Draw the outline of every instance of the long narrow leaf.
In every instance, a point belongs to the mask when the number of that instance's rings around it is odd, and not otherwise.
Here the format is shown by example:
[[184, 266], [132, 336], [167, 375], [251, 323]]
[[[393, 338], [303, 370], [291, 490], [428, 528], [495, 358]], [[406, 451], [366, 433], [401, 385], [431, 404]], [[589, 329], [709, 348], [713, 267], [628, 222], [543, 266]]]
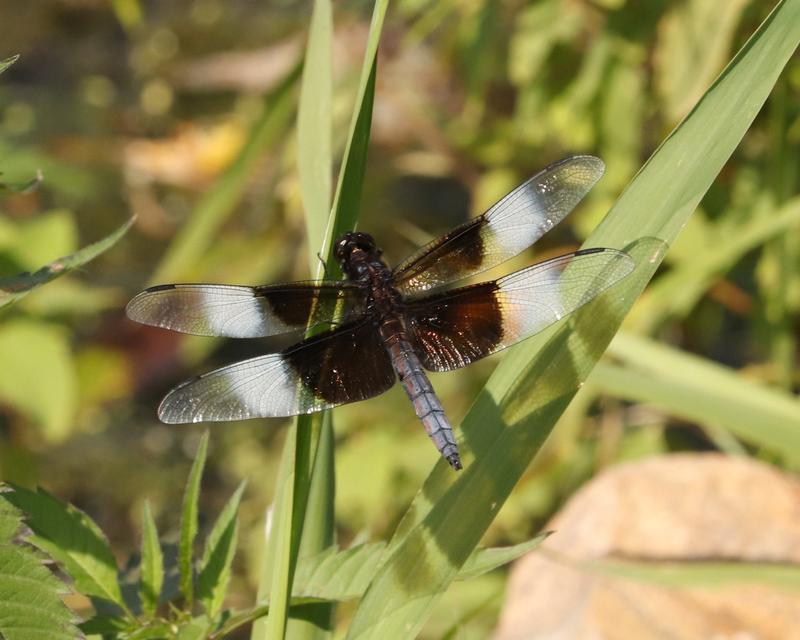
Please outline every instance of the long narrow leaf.
[[206, 459], [209, 436], [207, 430], [201, 438], [187, 482], [183, 498], [181, 517], [178, 564], [180, 576], [180, 589], [187, 603], [187, 608], [191, 608], [194, 597], [194, 582], [193, 567], [194, 544], [198, 527], [198, 505], [201, 479]]
[[7, 69], [19, 59], [19, 55], [18, 54], [5, 59], [0, 60], [0, 73], [2, 73]]
[[[321, 416], [303, 416], [298, 418], [287, 438], [294, 464], [282, 464], [276, 492], [282, 509], [276, 511], [271, 535], [274, 543], [269, 565], [272, 572], [269, 594], [271, 603], [270, 614], [266, 622], [254, 625], [252, 639], [284, 637], [294, 569], [297, 561], [312, 476], [320, 436], [327, 420], [327, 429], [331, 428], [329, 419]], [[334, 203], [326, 225], [322, 253], [326, 258], [326, 268], [329, 274], [338, 270], [331, 253], [333, 239], [345, 230], [354, 228], [358, 214], [370, 129], [378, 42], [389, 0], [378, 0], [374, 8], [352, 123], [339, 176]], [[316, 222], [308, 228], [317, 229]], [[306, 182], [311, 183], [310, 175]]]
[[153, 617], [158, 605], [164, 578], [163, 556], [154, 519], [148, 501], [144, 502], [142, 519], [143, 525], [141, 552], [141, 579], [140, 596], [143, 613], [149, 617]]
[[28, 293], [32, 290], [89, 262], [107, 250], [122, 238], [132, 225], [134, 220], [130, 220], [103, 239], [87, 246], [71, 255], [60, 258], [32, 273], [25, 273], [10, 277], [0, 277], [0, 307], [14, 302]]
[[237, 543], [238, 529], [237, 515], [240, 502], [245, 486], [244, 481], [239, 486], [220, 514], [208, 537], [198, 575], [198, 596], [205, 608], [205, 613], [210, 619], [214, 619], [220, 612], [230, 579], [232, 562], [234, 557]]
[[778, 5], [691, 112], [648, 161], [586, 244], [626, 248], [637, 261], [637, 270], [622, 283], [579, 311], [570, 321], [524, 343], [507, 356], [495, 372], [462, 424], [466, 469], [456, 478], [441, 460], [410, 509], [387, 550], [389, 556], [357, 610], [347, 638], [414, 637], [430, 615], [433, 606], [456, 575], [548, 434], [607, 346], [628, 310], [649, 280], [665, 253], [760, 110], [781, 70], [800, 42], [800, 0], [785, 0]]
[[218, 231], [242, 196], [253, 171], [269, 146], [275, 142], [286, 129], [294, 110], [294, 86], [299, 76], [299, 64], [276, 89], [265, 100], [262, 114], [249, 133], [247, 142], [239, 155], [212, 188], [197, 205], [190, 219], [176, 237], [152, 277], [153, 284], [178, 280], [200, 259], [214, 240]]
[[608, 352], [622, 360], [624, 366], [605, 362], [600, 362], [590, 378], [593, 385], [602, 392], [634, 401], [654, 404], [677, 417], [727, 429], [747, 442], [764, 447], [795, 464], [800, 464], [800, 401], [788, 393], [749, 381], [728, 368], [648, 339], [621, 332], [611, 343]]

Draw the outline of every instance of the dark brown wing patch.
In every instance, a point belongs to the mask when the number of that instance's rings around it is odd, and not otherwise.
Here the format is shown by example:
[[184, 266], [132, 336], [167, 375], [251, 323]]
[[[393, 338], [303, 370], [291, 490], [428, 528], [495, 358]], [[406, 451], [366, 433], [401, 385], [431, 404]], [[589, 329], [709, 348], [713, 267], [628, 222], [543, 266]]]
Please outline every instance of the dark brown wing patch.
[[607, 248], [591, 248], [555, 258], [513, 273], [498, 280], [462, 288], [406, 303], [405, 315], [409, 338], [415, 346], [425, 367], [434, 371], [445, 371], [461, 367], [514, 344], [543, 330], [576, 310], [628, 275], [636, 264], [625, 252]]
[[396, 378], [389, 356], [384, 347], [377, 330], [370, 320], [346, 324], [334, 331], [307, 340], [283, 353], [284, 360], [301, 381], [305, 390], [327, 406], [332, 406], [366, 399], [384, 392], [394, 384]]
[[498, 288], [495, 282], [486, 282], [408, 303], [405, 314], [409, 336], [418, 352], [423, 366], [431, 371], [446, 371], [462, 367], [495, 351], [502, 342], [503, 334], [503, 315], [497, 299]]

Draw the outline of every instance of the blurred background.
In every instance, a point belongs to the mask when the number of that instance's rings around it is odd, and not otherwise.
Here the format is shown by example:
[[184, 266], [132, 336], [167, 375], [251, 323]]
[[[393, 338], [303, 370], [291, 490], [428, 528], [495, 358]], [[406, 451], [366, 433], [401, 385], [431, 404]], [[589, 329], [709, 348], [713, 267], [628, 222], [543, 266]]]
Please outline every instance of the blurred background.
[[[139, 289], [158, 282], [269, 283], [310, 277], [296, 162], [297, 67], [303, 53], [311, 3], [290, 1], [182, 0], [168, 3], [131, 0], [54, 0], [0, 5], [0, 59], [19, 53], [21, 59], [0, 77], [0, 171], [4, 182], [24, 181], [42, 170], [45, 179], [34, 193], [4, 195], [0, 205], [0, 276], [31, 270], [104, 236], [135, 214], [136, 225], [119, 244], [81, 270], [38, 289], [0, 314], [0, 479], [32, 486], [38, 484], [87, 511], [104, 528], [121, 559], [138, 546], [142, 500], [151, 500], [160, 530], [174, 536], [183, 485], [202, 426], [163, 426], [154, 411], [164, 392], [189, 375], [265, 351], [263, 342], [197, 339], [134, 325], [124, 317], [124, 305]], [[773, 6], [771, 0], [657, 0], [541, 0], [397, 0], [390, 5], [381, 44], [373, 126], [360, 226], [376, 236], [390, 262], [398, 262], [419, 245], [478, 213], [546, 164], [576, 152], [603, 157], [608, 173], [573, 215], [503, 271], [576, 248], [600, 220], [647, 157], [686, 113]], [[629, 331], [726, 367], [795, 401], [800, 292], [797, 185], [800, 174], [800, 60], [792, 59], [768, 103], [667, 258], [666, 267], [630, 318]], [[622, 388], [591, 378], [491, 528], [484, 544], [510, 544], [530, 538], [585, 484], [608, 467], [665, 453], [720, 451], [760, 459], [779, 469], [794, 469], [792, 457], [731, 434], [714, 411], [687, 413], [665, 401], [638, 401]], [[401, 389], [336, 411], [336, 511], [339, 543], [388, 537], [437, 458]], [[246, 606], [253, 598], [263, 531], [287, 420], [213, 424], [201, 518], [212, 519], [242, 477], [250, 481], [241, 512], [241, 544], [231, 603]], [[359, 73], [372, 4], [356, 0], [335, 3], [335, 147], [341, 155]], [[454, 587], [425, 633], [439, 638], [458, 616], [471, 616], [468, 627], [481, 638], [497, 621], [506, 577], [496, 573]], [[498, 360], [494, 358], [431, 380], [456, 425]]]

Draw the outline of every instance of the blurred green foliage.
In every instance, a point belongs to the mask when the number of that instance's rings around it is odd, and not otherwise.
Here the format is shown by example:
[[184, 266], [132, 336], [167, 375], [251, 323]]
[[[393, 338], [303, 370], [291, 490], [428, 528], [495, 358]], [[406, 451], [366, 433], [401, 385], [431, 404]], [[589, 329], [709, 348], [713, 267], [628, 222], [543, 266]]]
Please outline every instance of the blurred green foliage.
[[[301, 59], [310, 2], [253, 3], [200, 0], [150, 4], [121, 0], [110, 3], [6, 3], [0, 7], [1, 59], [18, 52], [21, 58], [0, 77], [0, 169], [2, 183], [23, 188], [0, 192], [0, 278], [32, 271], [109, 234], [133, 213], [139, 216], [132, 232], [92, 263], [34, 291], [0, 312], [0, 478], [45, 487], [92, 514], [117, 548], [134, 549], [145, 497], [161, 531], [177, 531], [181, 487], [199, 436], [198, 428], [159, 425], [154, 411], [161, 394], [188, 375], [262, 351], [272, 345], [198, 340], [131, 325], [123, 316], [124, 301], [154, 278], [241, 283], [272, 282], [310, 277], [295, 121]], [[587, 237], [647, 157], [692, 106], [772, 7], [771, 0], [570, 1], [396, 0], [387, 15], [378, 65], [372, 133], [359, 226], [375, 234], [391, 261], [399, 261], [418, 244], [475, 214], [545, 164], [574, 152], [594, 153], [606, 161], [608, 172], [575, 214], [504, 271], [575, 246]], [[791, 59], [768, 103], [670, 252], [666, 267], [634, 309], [626, 327], [633, 336], [612, 346], [613, 357], [590, 378], [486, 535], [486, 544], [526, 541], [578, 487], [608, 464], [665, 451], [721, 449], [762, 457], [782, 466], [794, 463], [764, 439], [725, 423], [726, 400], [747, 382], [770, 388], [746, 398], [777, 427], [766, 432], [789, 448], [779, 429], [797, 425], [800, 252], [798, 184], [800, 177], [800, 59]], [[395, 389], [384, 398], [336, 410], [336, 522], [339, 542], [384, 538], [395, 526], [437, 458], [401, 392]], [[264, 510], [271, 502], [285, 428], [277, 421], [214, 426], [199, 527], [209, 530], [203, 514], [218, 512], [241, 479], [252, 479], [241, 510], [240, 547], [232, 579], [234, 598], [250, 600], [258, 577]], [[359, 73], [371, 7], [359, 1], [335, 4], [332, 155], [341, 157]], [[497, 575], [485, 575], [445, 602], [452, 618], [432, 619], [427, 632], [437, 638], [464, 618], [465, 637], [484, 637], [499, 607]], [[495, 364], [495, 359], [432, 380], [454, 422], [458, 423]], [[720, 393], [691, 401], [670, 366], [702, 367]], [[636, 351], [655, 348], [653, 340], [666, 344], [652, 355], [654, 389], [632, 387]], [[27, 189], [39, 169], [45, 178], [32, 192]]]

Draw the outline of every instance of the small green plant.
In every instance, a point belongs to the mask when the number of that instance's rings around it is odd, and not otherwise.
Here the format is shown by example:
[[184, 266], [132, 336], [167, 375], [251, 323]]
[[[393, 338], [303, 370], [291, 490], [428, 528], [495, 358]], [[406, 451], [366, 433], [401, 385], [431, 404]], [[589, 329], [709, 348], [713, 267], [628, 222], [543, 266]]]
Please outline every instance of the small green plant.
[[[91, 518], [75, 507], [62, 502], [45, 491], [5, 486], [0, 494], [0, 596], [6, 590], [9, 595], [0, 599], [0, 632], [9, 640], [29, 636], [16, 635], [16, 627], [34, 627], [50, 638], [75, 637], [74, 617], [58, 598], [66, 588], [42, 565], [42, 552], [57, 561], [71, 579], [75, 590], [91, 599], [95, 613], [78, 626], [85, 634], [96, 634], [110, 640], [157, 638], [220, 638], [269, 614], [270, 598], [264, 598], [249, 610], [239, 611], [224, 608], [238, 537], [237, 513], [245, 485], [241, 484], [221, 511], [206, 537], [201, 554], [196, 552], [200, 487], [208, 449], [208, 432], [201, 439], [185, 488], [178, 543], [162, 543], [147, 501], [142, 510], [142, 537], [140, 553], [125, 562], [126, 571], [120, 572], [106, 536]], [[342, 551], [332, 546], [317, 555], [303, 558], [296, 569], [290, 608], [359, 599], [376, 573], [378, 562], [385, 550], [385, 543], [366, 543]], [[476, 550], [462, 568], [457, 579], [473, 578], [513, 560], [536, 547], [545, 536], [540, 536], [514, 547]], [[49, 614], [28, 603], [40, 597]], [[21, 535], [23, 519], [30, 533]]]

